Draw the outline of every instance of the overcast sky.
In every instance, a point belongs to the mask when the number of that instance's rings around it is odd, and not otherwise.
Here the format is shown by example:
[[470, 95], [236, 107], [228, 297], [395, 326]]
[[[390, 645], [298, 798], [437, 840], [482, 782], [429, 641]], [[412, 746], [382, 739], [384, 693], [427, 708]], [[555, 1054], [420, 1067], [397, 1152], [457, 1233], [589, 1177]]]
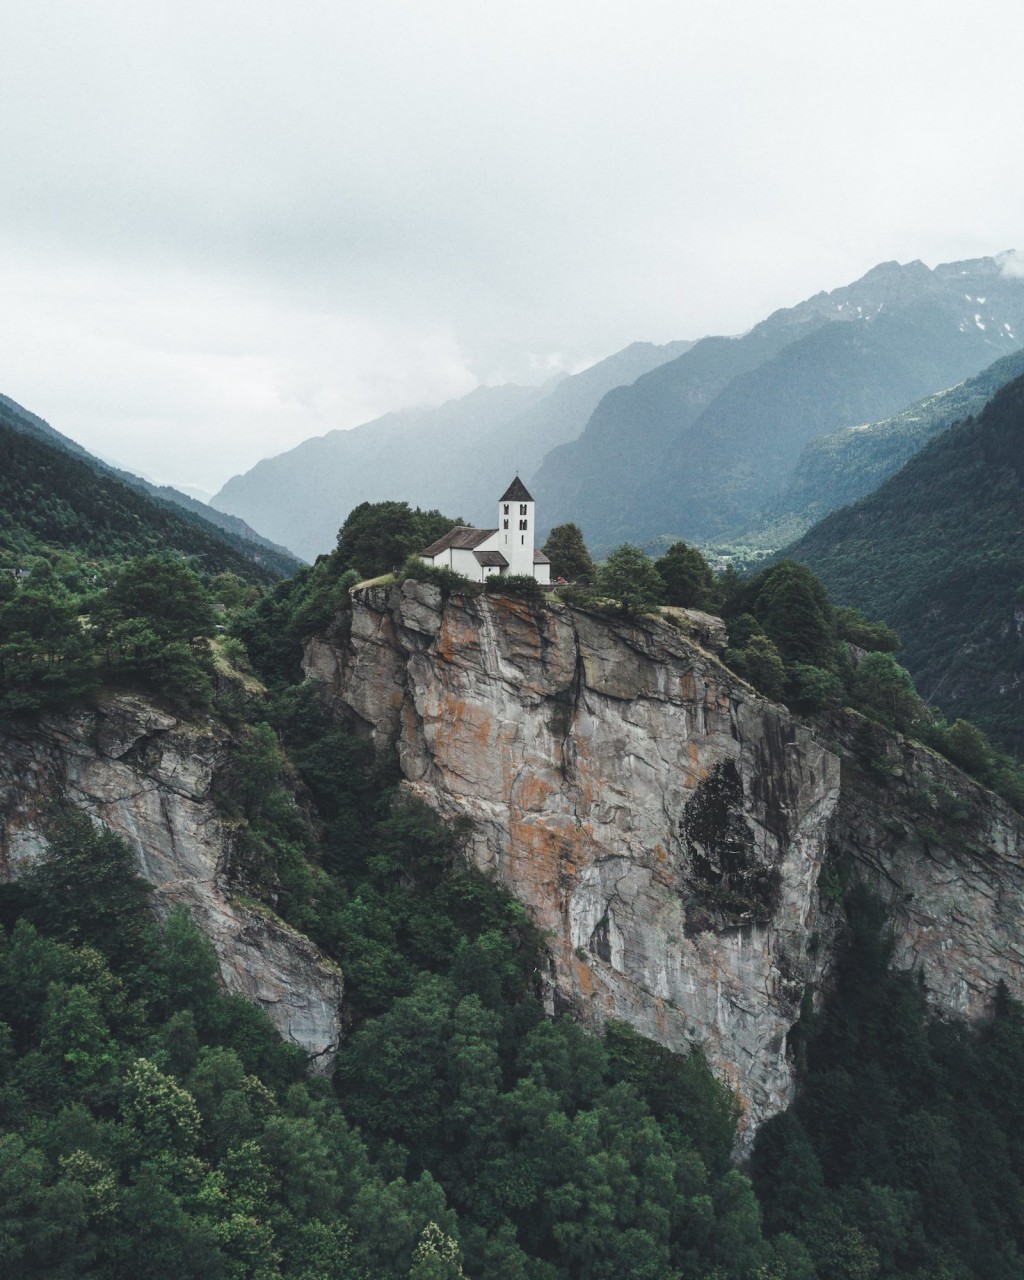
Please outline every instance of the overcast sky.
[[314, 434], [355, 425], [390, 409], [462, 395], [480, 382], [540, 379], [548, 369], [578, 368], [630, 343], [743, 331], [773, 309], [854, 279], [882, 259], [945, 261], [1023, 247], [1024, 9], [1017, 0], [772, 0], [515, 0], [324, 0], [7, 0], [0, 12], [0, 389], [91, 449], [162, 481], [216, 489], [231, 475]]

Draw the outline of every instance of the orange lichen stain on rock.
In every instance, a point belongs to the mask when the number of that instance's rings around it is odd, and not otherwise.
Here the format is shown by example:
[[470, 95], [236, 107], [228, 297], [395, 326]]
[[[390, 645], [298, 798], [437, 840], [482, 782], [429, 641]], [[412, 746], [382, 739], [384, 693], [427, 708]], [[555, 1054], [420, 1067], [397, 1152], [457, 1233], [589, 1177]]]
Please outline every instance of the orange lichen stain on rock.
[[464, 663], [469, 653], [480, 648], [480, 638], [478, 628], [464, 623], [465, 614], [449, 607], [443, 610], [440, 626], [434, 644], [434, 652], [445, 661], [450, 663], [454, 661], [457, 653]]
[[678, 685], [678, 695], [681, 702], [693, 702], [697, 701], [698, 693], [697, 683], [693, 671], [686, 671], [680, 674]]
[[509, 872], [511, 886], [518, 896], [526, 896], [538, 912], [546, 916], [552, 928], [561, 929], [561, 923], [555, 915], [575, 883], [578, 868], [593, 861], [593, 839], [583, 827], [563, 825], [555, 826], [517, 810], [510, 815]]
[[510, 616], [517, 623], [535, 634], [537, 630], [537, 622], [530, 602], [522, 598], [510, 596], [498, 596], [493, 597], [493, 606], [496, 614], [503, 613]]
[[445, 690], [438, 700], [436, 708], [435, 743], [435, 755], [442, 767], [457, 757], [469, 759], [491, 750], [494, 734], [494, 718], [478, 704], [466, 701], [450, 690]]
[[401, 710], [401, 726], [402, 740], [407, 743], [415, 743], [419, 733], [419, 721], [414, 704], [404, 701]]
[[518, 663], [529, 663], [540, 664], [543, 654], [543, 650], [538, 619], [529, 601], [512, 597], [495, 596], [492, 604], [497, 625], [500, 629], [504, 650]]
[[707, 768], [704, 759], [704, 748], [702, 742], [695, 740], [690, 740], [685, 744], [688, 761], [687, 780], [695, 784], [701, 780], [707, 773]]
[[728, 725], [730, 718], [730, 696], [728, 690], [721, 686], [709, 686], [706, 690], [704, 700], [705, 716], [710, 731], [718, 719], [724, 726]]
[[586, 997], [592, 997], [596, 991], [593, 972], [587, 963], [579, 958], [575, 953], [570, 952], [569, 962], [571, 966], [573, 985], [580, 994]]
[[551, 796], [557, 792], [556, 786], [542, 774], [531, 771], [524, 776], [516, 787], [512, 802], [520, 813], [539, 813], [544, 811]]
[[562, 834], [543, 823], [512, 815], [510, 822], [510, 840], [509, 847], [510, 873], [516, 886], [528, 886], [533, 894], [539, 894], [551, 904], [557, 896], [550, 891], [558, 884], [564, 865], [564, 840]]

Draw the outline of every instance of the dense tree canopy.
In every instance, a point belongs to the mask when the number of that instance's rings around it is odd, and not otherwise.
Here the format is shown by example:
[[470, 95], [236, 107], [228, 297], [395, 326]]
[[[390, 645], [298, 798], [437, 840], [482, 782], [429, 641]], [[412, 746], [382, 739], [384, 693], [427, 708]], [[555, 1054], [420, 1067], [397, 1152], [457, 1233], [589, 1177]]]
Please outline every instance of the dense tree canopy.
[[598, 586], [601, 593], [619, 602], [626, 615], [637, 615], [659, 602], [664, 594], [664, 585], [651, 559], [638, 547], [628, 544], [624, 544], [611, 552], [599, 569]]
[[822, 1014], [804, 1014], [798, 1035], [803, 1084], [795, 1107], [764, 1125], [754, 1152], [753, 1172], [768, 1230], [792, 1232], [805, 1242], [821, 1276], [882, 1278], [971, 1277], [1011, 1280], [1024, 1273], [1024, 1166], [1014, 1134], [1024, 1114], [1024, 1013], [997, 991], [991, 1020], [977, 1029], [929, 1018], [924, 989], [910, 974], [892, 972], [884, 909], [860, 890], [847, 901], [848, 926], [835, 992]]
[[[545, 944], [518, 903], [465, 859], [465, 835], [395, 790], [394, 766], [329, 719], [300, 679], [301, 640], [318, 629], [342, 639], [351, 620], [349, 588], [365, 570], [344, 556], [360, 544], [368, 555], [390, 555], [417, 516], [452, 523], [401, 504], [369, 504], [335, 552], [259, 598], [235, 578], [204, 580], [179, 557], [145, 557], [92, 584], [75, 563], [44, 556], [25, 581], [0, 576], [0, 707], [9, 714], [73, 705], [100, 682], [138, 686], [183, 713], [213, 713], [232, 729], [233, 748], [217, 774], [216, 800], [232, 832], [231, 889], [313, 939], [345, 972], [347, 1032], [335, 1087], [305, 1077], [304, 1065], [253, 1006], [222, 994], [214, 953], [181, 912], [157, 924], [127, 846], [75, 814], [54, 816], [48, 853], [0, 895], [0, 1270], [14, 1279], [119, 1280], [125, 1276], [273, 1280], [685, 1280], [1009, 1280], [1022, 1274], [1024, 1165], [1015, 1154], [1024, 1110], [1024, 1015], [1001, 991], [990, 1027], [932, 1023], [917, 982], [891, 971], [878, 905], [854, 893], [847, 901], [848, 937], [834, 992], [794, 1037], [803, 1088], [796, 1107], [763, 1128], [749, 1177], [730, 1164], [738, 1107], [697, 1051], [683, 1058], [613, 1022], [600, 1038], [544, 1011], [538, 986]], [[875, 720], [920, 733], [992, 785], [1010, 786], [1007, 761], [972, 725], [931, 720], [891, 654], [893, 634], [831, 604], [804, 569], [782, 564], [724, 591], [734, 665], [765, 692], [814, 711], [852, 700]], [[611, 555], [600, 589], [636, 614], [663, 598], [664, 584], [643, 552], [628, 546]], [[748, 892], [732, 861], [726, 890], [745, 911]], [[694, 556], [673, 547], [666, 557], [703, 577]], [[211, 613], [211, 590], [225, 610], [226, 641]], [[437, 534], [417, 526], [418, 545]]]
[[593, 583], [595, 576], [595, 566], [584, 541], [582, 532], [577, 524], [567, 523], [552, 528], [542, 549], [551, 562], [551, 580], [563, 579], [568, 582]]
[[365, 579], [392, 571], [401, 566], [408, 556], [425, 548], [462, 521], [448, 518], [438, 511], [411, 508], [407, 502], [386, 501], [377, 503], [363, 502], [351, 511], [338, 534], [337, 555], [341, 566], [354, 569]]
[[20, 429], [8, 403], [0, 403], [0, 565], [18, 568], [29, 558], [64, 551], [102, 567], [137, 555], [170, 552], [191, 558], [207, 572], [233, 571], [247, 581], [270, 583], [296, 567], [293, 559], [218, 528], [199, 515], [139, 491], [109, 472], [97, 460]]
[[870, 496], [829, 516], [791, 547], [790, 553], [816, 570], [838, 602], [855, 606], [897, 628], [903, 640], [901, 658], [925, 696], [952, 718], [969, 717], [1016, 755], [1024, 753], [1024, 643], [1016, 620], [1021, 609], [1024, 574], [1024, 459], [1024, 378], [1019, 376], [1000, 389], [977, 416], [969, 416], [930, 442]]
[[701, 552], [683, 542], [675, 542], [657, 562], [655, 566], [665, 586], [664, 602], [670, 605], [711, 611], [715, 613], [721, 604], [721, 594], [713, 572]]

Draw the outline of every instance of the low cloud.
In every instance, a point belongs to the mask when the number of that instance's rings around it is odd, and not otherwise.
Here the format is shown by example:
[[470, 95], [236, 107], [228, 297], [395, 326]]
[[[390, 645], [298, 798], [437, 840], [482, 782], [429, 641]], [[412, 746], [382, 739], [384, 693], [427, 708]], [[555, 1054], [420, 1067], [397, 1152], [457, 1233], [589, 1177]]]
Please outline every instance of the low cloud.
[[1024, 252], [1017, 250], [1012, 250], [1000, 255], [1000, 267], [1003, 275], [1012, 278], [1024, 278]]
[[231, 476], [314, 435], [362, 423], [402, 405], [439, 402], [468, 393], [478, 382], [452, 334], [440, 328], [378, 319], [292, 302], [205, 277], [157, 270], [121, 269], [111, 262], [90, 269], [7, 263], [4, 307], [0, 311], [0, 389], [91, 450], [160, 481], [216, 490]]

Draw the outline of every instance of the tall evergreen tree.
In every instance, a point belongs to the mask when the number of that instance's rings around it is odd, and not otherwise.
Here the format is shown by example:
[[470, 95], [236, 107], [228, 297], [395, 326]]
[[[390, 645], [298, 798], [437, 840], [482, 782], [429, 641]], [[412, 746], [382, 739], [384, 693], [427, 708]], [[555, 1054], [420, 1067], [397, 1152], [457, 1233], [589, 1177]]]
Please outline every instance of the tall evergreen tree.
[[595, 577], [595, 565], [585, 544], [580, 527], [572, 522], [553, 527], [542, 549], [551, 562], [551, 574], [553, 579], [562, 578], [569, 582], [592, 583]]
[[701, 552], [681, 541], [673, 544], [655, 565], [665, 585], [665, 602], [670, 605], [714, 611], [721, 606], [721, 594], [718, 589], [714, 574]]

